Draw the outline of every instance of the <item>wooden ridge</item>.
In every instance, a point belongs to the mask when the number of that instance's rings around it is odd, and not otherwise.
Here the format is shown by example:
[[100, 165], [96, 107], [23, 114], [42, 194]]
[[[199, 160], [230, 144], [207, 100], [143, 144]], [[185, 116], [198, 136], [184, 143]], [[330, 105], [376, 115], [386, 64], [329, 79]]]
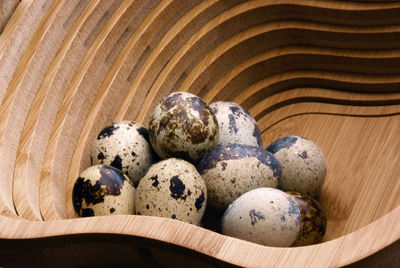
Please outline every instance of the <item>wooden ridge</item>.
[[[400, 232], [394, 223], [400, 219], [398, 192], [400, 188], [396, 175], [400, 170], [398, 127], [400, 112], [400, 3], [396, 1], [234, 0], [180, 1], [116, 0], [110, 1], [84, 0], [59, 1], [37, 0], [20, 3], [0, 36], [0, 169], [0, 224], [5, 231], [0, 234], [0, 247], [7, 247], [6, 239], [46, 238], [43, 245], [72, 234], [103, 234], [122, 235], [155, 241], [149, 252], [162, 255], [157, 249], [157, 241], [177, 246], [167, 254], [184, 259], [184, 250], [200, 254], [192, 257], [200, 263], [209, 257], [219, 261], [244, 266], [266, 265], [264, 259], [271, 259], [270, 266], [337, 266], [353, 263], [383, 249], [399, 240]], [[125, 216], [77, 219], [72, 207], [72, 187], [79, 173], [90, 165], [89, 153], [94, 137], [106, 125], [117, 120], [133, 120], [147, 127], [150, 113], [161, 97], [172, 91], [187, 91], [197, 94], [209, 103], [220, 100], [234, 101], [246, 107], [256, 119], [262, 132], [263, 146], [284, 135], [302, 135], [314, 140], [324, 151], [328, 164], [328, 177], [319, 198], [328, 215], [328, 230], [323, 243], [304, 248], [270, 248], [227, 237], [202, 228], [167, 219], [135, 216]], [[78, 237], [71, 236], [71, 243], [80, 244]], [[139, 260], [140, 254], [130, 260]]]

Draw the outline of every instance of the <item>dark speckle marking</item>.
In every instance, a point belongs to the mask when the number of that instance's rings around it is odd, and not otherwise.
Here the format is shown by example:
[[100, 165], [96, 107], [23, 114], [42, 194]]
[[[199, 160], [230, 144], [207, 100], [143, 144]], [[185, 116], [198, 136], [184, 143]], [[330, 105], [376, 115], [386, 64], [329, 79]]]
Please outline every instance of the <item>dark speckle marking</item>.
[[233, 144], [234, 145], [221, 146], [217, 146], [217, 148], [204, 156], [197, 166], [197, 169], [200, 174], [204, 174], [206, 170], [211, 169], [216, 167], [217, 163], [225, 160], [229, 160], [242, 159], [248, 157], [254, 157], [258, 159], [261, 163], [271, 168], [274, 176], [280, 178], [282, 173], [281, 166], [278, 160], [269, 152], [258, 147], [245, 145], [241, 145]]
[[[99, 167], [101, 177], [93, 186], [90, 181], [80, 177], [77, 180], [74, 185], [72, 197], [75, 211], [79, 214], [81, 210], [83, 199], [87, 205], [93, 204], [94, 205], [98, 203], [104, 202], [104, 196], [109, 195], [113, 195], [115, 196], [120, 195], [125, 179], [121, 171], [110, 166], [103, 166]], [[82, 217], [84, 212], [82, 211]]]
[[202, 191], [201, 195], [197, 198], [195, 202], [195, 206], [198, 212], [201, 209], [204, 202], [205, 201], [204, 192]]
[[226, 170], [227, 164], [226, 162], [221, 162], [222, 169], [223, 171]]
[[296, 204], [294, 200], [290, 197], [287, 197], [287, 198], [290, 203], [289, 209], [288, 211], [288, 215], [297, 215], [298, 219], [298, 224], [300, 224], [300, 213], [299, 209]]
[[256, 138], [258, 147], [260, 147], [261, 149], [262, 145], [261, 133], [257, 124], [255, 122], [254, 126], [253, 135], [252, 133], [253, 137], [255, 137]]
[[181, 198], [183, 194], [185, 189], [185, 185], [183, 183], [179, 178], [179, 176], [173, 176], [170, 180], [170, 185], [171, 197], [175, 198], [173, 199], [177, 199]]
[[114, 159], [110, 164], [111, 166], [116, 168], [120, 170], [122, 170], [122, 160], [120, 156], [118, 155], [116, 155]]
[[82, 209], [82, 215], [80, 216], [85, 217], [94, 216], [94, 211], [90, 208], [86, 208]]
[[229, 108], [233, 114], [234, 115], [237, 117], [238, 117], [243, 114], [245, 114], [245, 110], [244, 112], [245, 109], [240, 106], [239, 106], [235, 104], [232, 105], [231, 104]]
[[254, 225], [260, 220], [264, 220], [265, 219], [263, 215], [259, 212], [258, 212], [253, 209], [251, 211], [250, 209], [249, 215], [251, 219], [251, 224]]
[[284, 215], [281, 216], [281, 221], [284, 222], [286, 221], [286, 219]]
[[271, 144], [265, 149], [273, 154], [274, 154], [280, 150], [282, 149], [289, 148], [294, 144], [296, 143], [297, 139], [297, 137], [293, 136], [289, 136], [279, 139]]
[[115, 208], [110, 208], [110, 213], [111, 213], [115, 212]]
[[97, 157], [99, 161], [100, 160], [104, 160], [105, 158], [104, 154], [101, 152], [100, 152]]
[[147, 205], [146, 203], [146, 209], [149, 209], [150, 208], [148, 203]]
[[159, 185], [158, 176], [156, 175], [152, 177], [151, 178], [152, 182], [153, 180], [152, 186], [157, 187]]
[[171, 218], [174, 219], [176, 219], [176, 215], [174, 214], [172, 214]]
[[168, 110], [169, 109], [173, 108], [175, 106], [179, 103], [181, 102], [181, 96], [184, 94], [177, 92], [176, 92], [169, 95], [164, 99], [163, 104], [164, 108]]
[[301, 159], [306, 159], [308, 156], [306, 151], [303, 151], [300, 155], [299, 153], [299, 157], [303, 158]]
[[137, 129], [138, 132], [150, 145], [150, 141], [149, 134], [146, 128], [142, 127], [141, 127]]
[[99, 140], [110, 136], [113, 135], [115, 130], [119, 129], [119, 126], [115, 127], [115, 125], [113, 124], [110, 126], [108, 126], [101, 131], [98, 135], [97, 140]]
[[236, 122], [235, 117], [231, 114], [228, 115], [229, 121], [229, 131], [230, 133], [234, 133], [237, 134], [238, 130], [238, 128], [236, 126]]
[[132, 157], [136, 157], [136, 154], [133, 150], [131, 153]]

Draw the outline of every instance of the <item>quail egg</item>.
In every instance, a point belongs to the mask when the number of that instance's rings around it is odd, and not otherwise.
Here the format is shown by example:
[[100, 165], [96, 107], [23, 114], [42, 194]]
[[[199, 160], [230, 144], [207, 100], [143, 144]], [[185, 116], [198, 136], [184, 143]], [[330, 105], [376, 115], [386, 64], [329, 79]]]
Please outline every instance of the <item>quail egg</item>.
[[292, 191], [306, 194], [314, 198], [317, 197], [326, 177], [326, 162], [323, 154], [320, 148], [312, 141], [302, 137], [296, 136], [288, 136], [277, 140], [267, 147], [266, 150], [270, 152], [280, 161], [282, 168], [282, 175], [280, 183], [281, 189], [285, 191]]
[[150, 120], [149, 129], [150, 139], [154, 149], [159, 156], [163, 159], [172, 157], [181, 158], [190, 162], [196, 163], [208, 152], [215, 148], [218, 140], [218, 125], [217, 120], [211, 109], [202, 99], [193, 94], [185, 92], [173, 92], [161, 100], [156, 106]]
[[214, 102], [209, 105], [213, 111], [217, 119], [219, 127], [219, 134], [218, 145], [241, 144], [245, 145], [261, 147], [262, 146], [260, 130], [259, 129], [257, 123], [247, 110], [241, 106], [233, 102], [220, 101], [218, 102]]
[[327, 220], [326, 215], [320, 204], [312, 198], [306, 195], [298, 193], [292, 192], [287, 192], [288, 195], [291, 196], [300, 210], [301, 218], [300, 232], [296, 240], [292, 246], [304, 246], [319, 243], [322, 239], [325, 233], [327, 224]]
[[207, 199], [207, 191], [205, 183], [201, 176], [192, 164], [184, 160], [175, 158], [171, 158], [159, 162], [151, 166], [147, 173], [141, 180], [137, 188], [136, 201], [136, 209], [138, 215], [147, 215], [163, 217], [175, 219], [197, 225], [200, 223], [205, 210]]
[[73, 189], [73, 195], [72, 199], [75, 212], [80, 216], [84, 217], [91, 216], [113, 215], [120, 214], [134, 214], [135, 210], [134, 202], [135, 198], [135, 189], [130, 179], [121, 172], [120, 170], [110, 166], [104, 165], [96, 165], [88, 168], [81, 173], [75, 183]]
[[145, 128], [136, 123], [129, 121], [122, 121], [120, 122], [116, 122], [111, 125], [104, 128], [98, 135], [91, 149], [91, 157], [92, 165], [102, 164], [112, 166], [123, 171], [124, 174], [128, 176], [135, 185], [137, 185], [140, 179], [144, 176], [150, 165], [154, 163], [157, 158], [150, 144], [148, 132]]
[[226, 210], [221, 220], [222, 230], [223, 234], [246, 240], [268, 246], [281, 247], [291, 246], [296, 239], [300, 229], [300, 213], [299, 209], [291, 197], [282, 191], [274, 188], [257, 188], [244, 194], [234, 201]]
[[197, 166], [198, 171], [199, 171], [206, 183], [209, 197], [208, 203], [210, 207], [218, 210], [222, 210], [226, 209], [228, 205], [241, 195], [250, 190], [261, 187], [277, 187], [281, 174], [281, 169], [280, 164], [272, 154], [258, 147], [233, 144], [235, 145], [220, 146], [203, 157]]

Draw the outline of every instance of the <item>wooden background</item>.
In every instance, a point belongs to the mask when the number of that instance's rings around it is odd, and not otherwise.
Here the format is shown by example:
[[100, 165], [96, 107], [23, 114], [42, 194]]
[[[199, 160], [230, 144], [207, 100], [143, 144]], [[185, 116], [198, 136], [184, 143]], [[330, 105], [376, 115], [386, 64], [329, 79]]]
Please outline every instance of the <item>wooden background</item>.
[[[180, 264], [220, 266], [314, 267], [351, 265], [357, 267], [399, 266], [400, 205], [400, 153], [400, 3], [396, 1], [336, 1], [288, 0], [244, 1], [240, 0], [198, 1], [117, 0], [111, 1], [67, 0], [3, 1], [0, 7], [0, 120], [0, 265], [8, 266], [82, 266], [114, 264], [121, 266], [135, 263], [141, 266]], [[279, 137], [290, 135], [300, 135], [310, 138], [320, 146], [328, 161], [328, 174], [319, 199], [328, 216], [328, 228], [323, 243], [314, 246], [295, 248], [278, 248], [266, 247], [222, 235], [206, 229], [169, 219], [140, 216], [117, 216], [76, 219], [71, 202], [72, 186], [79, 172], [89, 166], [89, 150], [96, 133], [112, 121], [127, 119], [147, 125], [152, 108], [163, 95], [176, 90], [193, 92], [208, 102], [223, 100], [234, 101], [246, 107], [256, 119], [262, 132], [264, 147]]]

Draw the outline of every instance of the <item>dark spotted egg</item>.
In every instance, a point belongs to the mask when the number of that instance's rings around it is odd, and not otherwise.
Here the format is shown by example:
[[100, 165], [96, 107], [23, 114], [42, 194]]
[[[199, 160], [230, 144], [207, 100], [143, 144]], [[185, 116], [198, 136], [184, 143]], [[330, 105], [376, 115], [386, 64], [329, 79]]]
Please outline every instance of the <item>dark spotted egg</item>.
[[135, 214], [135, 208], [134, 204], [135, 194], [135, 189], [130, 179], [119, 170], [110, 166], [102, 165], [96, 165], [88, 168], [82, 172], [76, 181], [73, 188], [73, 196], [72, 198], [75, 211], [78, 215], [83, 217], [92, 216], [112, 215], [123, 214]]
[[320, 148], [312, 141], [302, 137], [296, 136], [288, 136], [277, 140], [267, 147], [266, 150], [272, 153], [280, 162], [282, 166], [282, 177], [280, 183], [280, 187], [285, 191], [292, 191], [306, 194], [314, 198], [317, 197], [326, 177], [326, 163], [325, 158]]
[[219, 127], [219, 134], [218, 145], [240, 144], [253, 146], [262, 147], [261, 136], [257, 123], [248, 111], [243, 107], [233, 102], [220, 101], [218, 102], [214, 102], [209, 105], [213, 111], [217, 119]]
[[136, 186], [143, 175], [144, 176], [151, 164], [153, 164], [156, 160], [156, 156], [150, 144], [148, 132], [145, 128], [136, 123], [129, 121], [122, 121], [120, 122], [116, 122], [102, 130], [98, 135], [91, 149], [91, 155], [92, 165], [102, 164], [112, 166], [123, 171], [123, 173], [129, 177]]
[[195, 163], [199, 160], [208, 152], [215, 148], [218, 140], [218, 123], [211, 109], [202, 99], [190, 93], [184, 92], [175, 92], [166, 96], [156, 105], [150, 121], [149, 128], [150, 139], [154, 149], [159, 156], [164, 159], [171, 157], [181, 158], [190, 162]]
[[201, 176], [192, 164], [184, 160], [175, 158], [171, 158], [152, 165], [146, 174], [141, 180], [137, 188], [136, 201], [135, 200], [137, 215], [145, 215], [156, 216], [174, 219], [197, 225], [200, 223], [204, 213], [207, 201], [207, 191], [205, 183]]
[[300, 229], [300, 213], [299, 209], [291, 197], [282, 191], [274, 188], [259, 188], [250, 191], [244, 194], [234, 201], [226, 210], [221, 220], [222, 232], [223, 234], [246, 240], [268, 246], [281, 247], [290, 246], [296, 239]]
[[327, 222], [326, 214], [318, 202], [312, 198], [306, 195], [298, 193], [292, 192], [287, 192], [287, 194], [291, 196], [300, 210], [301, 216], [301, 225], [299, 234], [296, 240], [292, 246], [303, 246], [315, 244], [321, 242], [326, 230]]
[[234, 200], [244, 193], [250, 190], [261, 187], [277, 187], [281, 174], [281, 168], [279, 163], [272, 154], [258, 147], [243, 145], [238, 145], [219, 146], [214, 150], [209, 153], [201, 160], [197, 166], [198, 171], [199, 171], [206, 183], [208, 192], [209, 199], [208, 203], [210, 207], [219, 210], [224, 210]]

